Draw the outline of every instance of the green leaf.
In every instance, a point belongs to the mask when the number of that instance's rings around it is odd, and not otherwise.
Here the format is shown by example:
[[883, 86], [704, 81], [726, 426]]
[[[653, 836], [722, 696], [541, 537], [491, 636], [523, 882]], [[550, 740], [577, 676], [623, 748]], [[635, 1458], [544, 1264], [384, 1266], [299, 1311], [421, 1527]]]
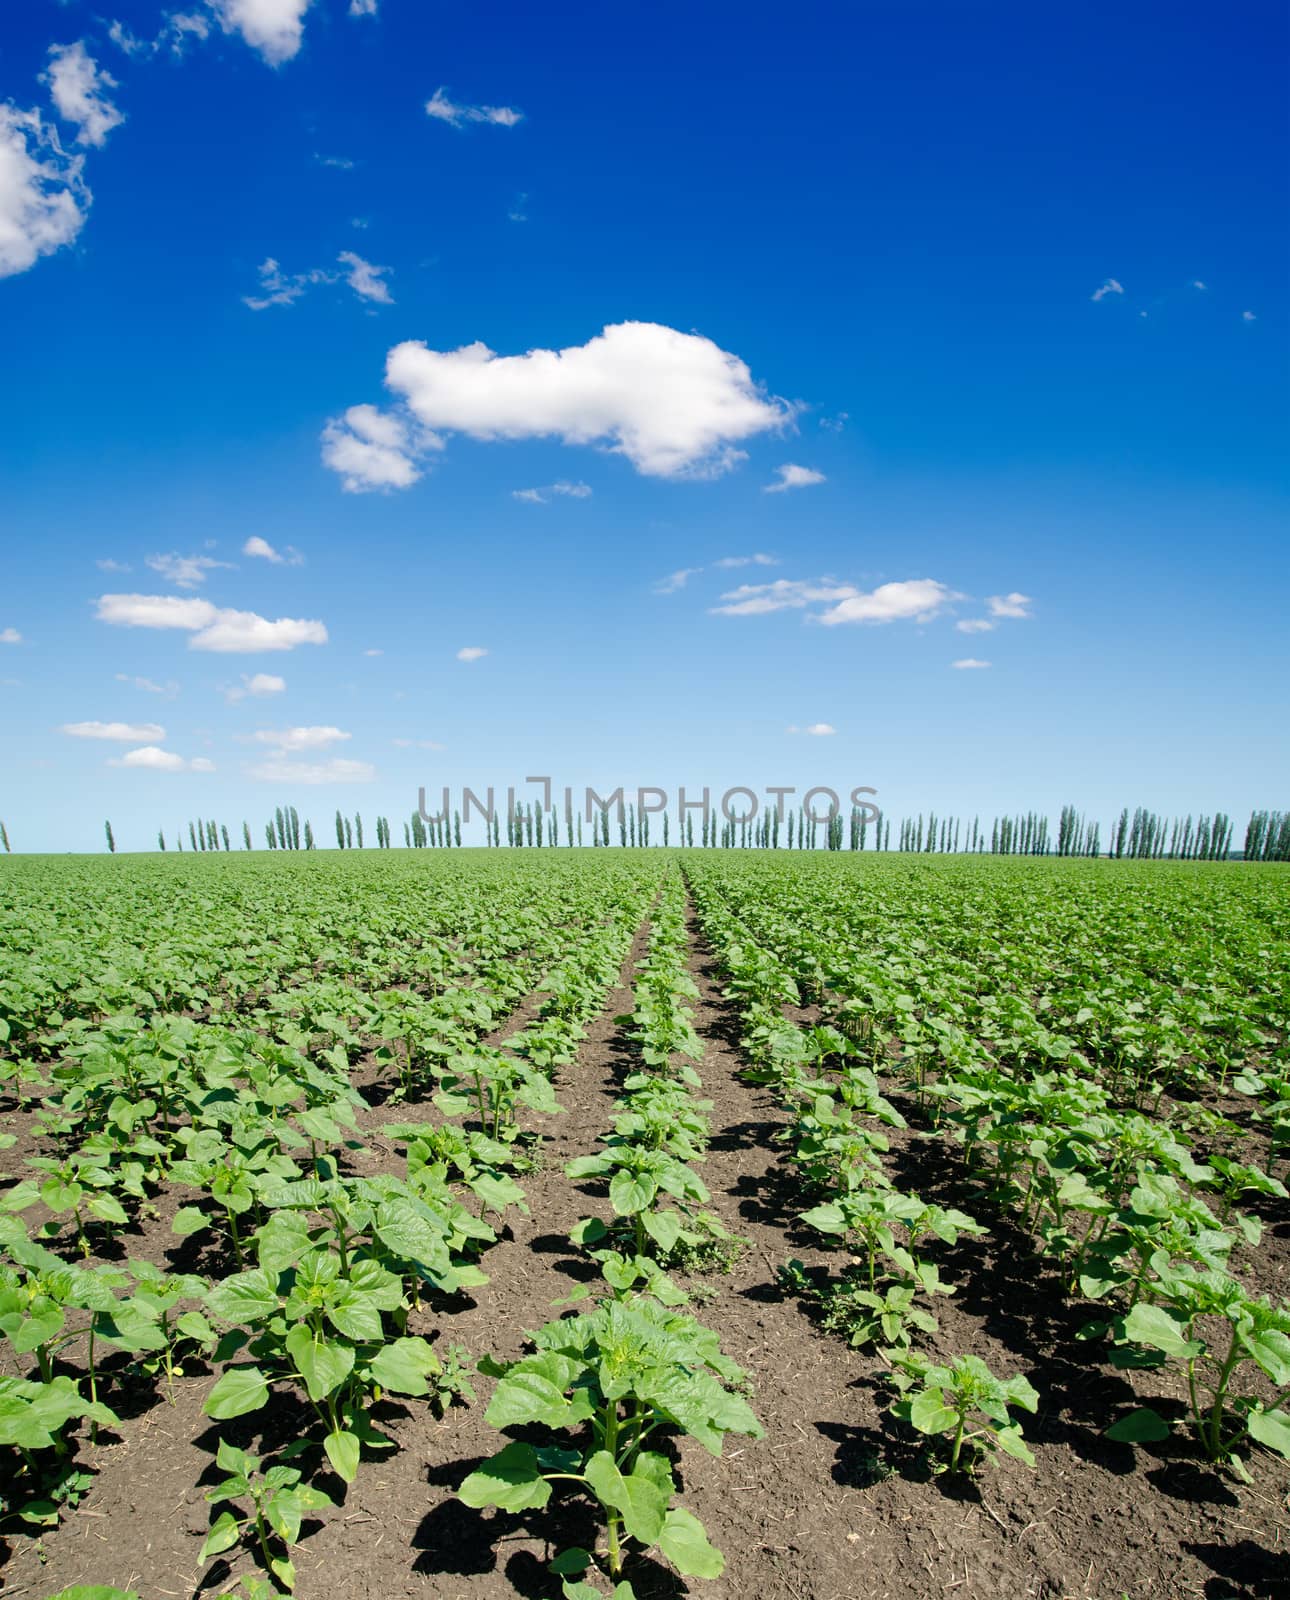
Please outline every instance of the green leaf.
[[107, 1585], [73, 1585], [50, 1597], [49, 1600], [141, 1600], [136, 1591], [126, 1591]]
[[228, 1420], [260, 1409], [269, 1399], [268, 1384], [263, 1374], [256, 1367], [235, 1367], [229, 1369], [214, 1385], [203, 1407], [204, 1414], [216, 1420]]
[[702, 1524], [692, 1513], [683, 1508], [675, 1508], [667, 1512], [658, 1542], [661, 1551], [683, 1575], [707, 1579], [717, 1578], [724, 1570], [724, 1556], [709, 1541]]
[[371, 1361], [369, 1369], [373, 1378], [384, 1388], [398, 1394], [414, 1396], [427, 1394], [429, 1388], [426, 1375], [439, 1372], [441, 1365], [431, 1346], [423, 1338], [403, 1337], [386, 1344]]
[[1268, 1410], [1259, 1408], [1250, 1412], [1247, 1421], [1248, 1432], [1253, 1439], [1284, 1457], [1290, 1458], [1290, 1416], [1282, 1409]]
[[659, 1539], [672, 1490], [671, 1475], [665, 1458], [649, 1452], [642, 1452], [631, 1475], [622, 1475], [610, 1451], [600, 1450], [589, 1458], [584, 1469], [586, 1481], [604, 1505], [612, 1507], [621, 1513], [627, 1532], [647, 1547]]
[[1034, 1458], [1018, 1426], [1014, 1424], [996, 1429], [994, 1437], [999, 1447], [1011, 1456], [1032, 1467], [1036, 1464]]
[[486, 1419], [490, 1425], [499, 1429], [525, 1423], [540, 1422], [552, 1427], [572, 1426], [591, 1414], [591, 1404], [584, 1392], [580, 1392], [575, 1403], [566, 1398], [565, 1391], [572, 1381], [576, 1369], [568, 1359], [554, 1352], [545, 1352], [517, 1363], [499, 1383], [486, 1413]]
[[346, 1483], [353, 1482], [358, 1470], [361, 1450], [360, 1440], [355, 1433], [345, 1430], [335, 1430], [325, 1435], [324, 1449], [336, 1473]]
[[505, 1510], [516, 1511], [544, 1506], [550, 1498], [551, 1486], [541, 1474], [533, 1445], [515, 1442], [485, 1462], [465, 1479], [458, 1492], [458, 1498], [467, 1505], [477, 1508], [492, 1505]]
[[355, 1351], [351, 1346], [317, 1336], [306, 1323], [297, 1323], [288, 1334], [284, 1343], [298, 1371], [305, 1381], [309, 1399], [315, 1402], [334, 1392], [348, 1377], [355, 1363]]
[[207, 1306], [224, 1321], [235, 1324], [250, 1324], [259, 1321], [278, 1309], [279, 1299], [275, 1286], [263, 1270], [251, 1270], [231, 1276], [216, 1286], [207, 1297]]
[[946, 1405], [940, 1390], [929, 1388], [921, 1391], [913, 1397], [909, 1407], [909, 1421], [919, 1431], [930, 1435], [944, 1433], [957, 1426], [958, 1413]]
[[1187, 1339], [1181, 1324], [1161, 1307], [1140, 1303], [1124, 1318], [1124, 1336], [1135, 1343], [1144, 1344], [1169, 1356], [1186, 1359], [1201, 1353], [1204, 1347], [1200, 1343]]
[[209, 1220], [199, 1207], [190, 1206], [179, 1209], [171, 1223], [171, 1232], [181, 1237], [187, 1237], [201, 1231], [209, 1226]]
[[1129, 1413], [1104, 1431], [1106, 1437], [1116, 1442], [1135, 1443], [1149, 1443], [1161, 1441], [1170, 1435], [1170, 1425], [1152, 1408], [1142, 1408]]
[[211, 1527], [201, 1549], [199, 1561], [203, 1562], [231, 1548], [238, 1540], [240, 1529], [239, 1523], [231, 1511], [224, 1511]]
[[620, 1170], [611, 1181], [609, 1192], [610, 1201], [616, 1214], [622, 1216], [632, 1215], [646, 1210], [652, 1203], [658, 1191], [657, 1181], [646, 1175], [636, 1175]]
[[583, 1548], [574, 1546], [560, 1553], [548, 1565], [548, 1571], [560, 1576], [582, 1573], [592, 1564], [593, 1556]]

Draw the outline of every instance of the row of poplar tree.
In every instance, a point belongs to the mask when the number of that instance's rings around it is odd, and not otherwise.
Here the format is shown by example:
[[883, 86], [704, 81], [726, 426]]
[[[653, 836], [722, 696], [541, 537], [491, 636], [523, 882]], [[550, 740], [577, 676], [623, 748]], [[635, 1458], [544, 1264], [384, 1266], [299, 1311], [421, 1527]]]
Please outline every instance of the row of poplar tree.
[[[979, 819], [920, 814], [898, 824], [896, 850], [905, 853], [983, 853], [1015, 855], [1101, 856], [1100, 826], [1069, 806], [1063, 807], [1054, 837], [1047, 816], [1036, 812], [994, 818], [988, 835]], [[857, 807], [848, 817], [814, 818], [801, 811], [767, 811], [758, 817], [729, 820], [707, 811], [696, 829], [692, 813], [677, 818], [676, 842], [687, 847], [891, 851], [891, 822]], [[1126, 806], [1112, 827], [1106, 852], [1111, 858], [1206, 860], [1230, 858], [1234, 824], [1226, 813], [1168, 818], [1140, 807], [1131, 814]], [[563, 836], [557, 811], [533, 803], [518, 806], [505, 822], [505, 844], [512, 849], [584, 845], [583, 817], [565, 812]], [[609, 806], [595, 811], [588, 826], [592, 846], [609, 847], [616, 832], [620, 848], [671, 844], [671, 817], [641, 813], [629, 805], [617, 808], [614, 828]], [[1290, 862], [1290, 811], [1253, 811], [1245, 832], [1243, 859]], [[406, 848], [462, 848], [461, 812], [428, 818], [415, 811], [402, 828]], [[316, 849], [313, 826], [291, 806], [278, 806], [263, 828], [267, 849]], [[233, 847], [227, 824], [199, 818], [185, 825], [191, 851], [230, 851]], [[338, 849], [364, 848], [364, 821], [336, 810], [335, 831]], [[376, 846], [389, 850], [393, 843], [389, 819], [378, 815], [375, 824]], [[500, 849], [504, 837], [498, 812], [485, 825], [486, 844]], [[253, 850], [250, 824], [241, 825], [242, 849]], [[104, 824], [108, 850], [115, 853], [116, 843], [110, 821]], [[5, 824], [0, 820], [0, 844], [7, 853], [11, 848]], [[174, 849], [184, 851], [184, 829], [174, 833]], [[158, 849], [168, 850], [164, 830], [158, 831]]]

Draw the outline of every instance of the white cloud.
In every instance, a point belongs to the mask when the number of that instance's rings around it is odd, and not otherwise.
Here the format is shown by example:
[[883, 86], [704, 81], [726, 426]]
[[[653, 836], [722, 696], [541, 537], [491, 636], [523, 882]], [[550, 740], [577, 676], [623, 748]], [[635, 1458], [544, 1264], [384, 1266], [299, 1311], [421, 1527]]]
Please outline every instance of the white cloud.
[[850, 623], [886, 623], [899, 620], [928, 621], [960, 596], [937, 580], [923, 579], [886, 583], [869, 592], [829, 578], [813, 581], [779, 579], [764, 585], [743, 585], [720, 596], [724, 604], [711, 608], [716, 615], [762, 615], [786, 609], [799, 609], [822, 604], [826, 609], [812, 613], [810, 619], [828, 626]]
[[1108, 278], [1091, 296], [1092, 301], [1099, 302], [1111, 294], [1123, 296], [1124, 292], [1122, 285], [1113, 278]]
[[508, 219], [515, 223], [523, 223], [529, 220], [527, 210], [528, 193], [520, 192], [508, 210]]
[[1195, 289], [1199, 291], [1205, 291], [1208, 286], [1203, 280], [1194, 280], [1192, 286]]
[[294, 57], [301, 47], [304, 16], [312, 0], [205, 0], [225, 33], [236, 32], [271, 65], [275, 66]]
[[108, 764], [115, 767], [172, 772], [188, 771], [202, 773], [208, 773], [216, 770], [214, 763], [202, 756], [187, 760], [176, 753], [151, 745], [128, 751], [123, 757], [111, 759]]
[[855, 596], [858, 592], [853, 586], [840, 584], [831, 579], [808, 581], [779, 579], [764, 585], [742, 585], [720, 596], [726, 604], [711, 608], [714, 614], [737, 615], [753, 615], [766, 614], [784, 609], [800, 609], [812, 604], [836, 602]]
[[168, 554], [149, 555], [145, 559], [145, 565], [180, 588], [191, 589], [204, 584], [208, 571], [222, 568], [232, 570], [231, 564], [208, 557], [194, 555], [185, 557], [172, 552]]
[[473, 647], [464, 647], [457, 652], [456, 659], [463, 662], [472, 662], [487, 656], [489, 652], [485, 647], [471, 646]]
[[996, 621], [982, 618], [958, 620], [955, 624], [956, 630], [966, 634], [982, 633], [992, 631], [998, 626]]
[[378, 9], [378, 0], [350, 0], [349, 13], [350, 17], [376, 17]]
[[0, 103], [0, 277], [15, 275], [31, 268], [39, 258], [71, 244], [83, 225], [91, 197], [81, 177], [82, 158], [64, 153], [55, 130], [44, 122], [38, 110], [23, 111], [10, 104]]
[[765, 486], [763, 492], [776, 493], [792, 489], [816, 485], [826, 481], [825, 475], [813, 469], [794, 464], [785, 464], [775, 469], [779, 475], [779, 481]]
[[530, 488], [511, 491], [512, 497], [518, 501], [536, 504], [547, 504], [551, 497], [569, 497], [577, 499], [591, 498], [593, 492], [590, 486], [580, 481], [561, 480], [541, 488]]
[[992, 618], [1026, 618], [1030, 616], [1029, 607], [1033, 602], [1029, 596], [1016, 592], [1012, 592], [1006, 595], [989, 597], [986, 602]]
[[428, 740], [413, 740], [409, 738], [394, 738], [391, 742], [396, 748], [405, 749], [414, 748], [433, 751], [440, 751], [446, 748], [442, 743]]
[[260, 311], [276, 306], [292, 305], [310, 286], [336, 281], [336, 275], [323, 269], [313, 269], [307, 272], [290, 275], [283, 274], [279, 261], [269, 256], [258, 268], [261, 292], [257, 295], [243, 296], [243, 303], [253, 310]]
[[223, 653], [249, 653], [288, 650], [304, 644], [326, 644], [328, 633], [322, 621], [284, 618], [271, 621], [255, 613], [217, 607], [205, 599], [131, 594], [112, 594], [99, 597], [97, 619], [113, 625], [189, 631], [193, 635], [188, 648]]
[[304, 556], [290, 544], [280, 551], [259, 536], [251, 536], [244, 543], [241, 553], [246, 556], [263, 559], [275, 564], [300, 565], [304, 564]]
[[952, 666], [955, 670], [973, 670], [986, 669], [992, 666], [990, 662], [974, 658], [965, 658], [953, 661]]
[[0, 644], [15, 646], [23, 643], [23, 636], [17, 629], [11, 626], [7, 626], [0, 630]]
[[335, 743], [349, 740], [353, 735], [334, 726], [302, 726], [280, 730], [264, 729], [256, 731], [252, 737], [255, 742], [273, 747], [281, 752], [296, 753], [324, 749]]
[[146, 741], [154, 743], [165, 740], [166, 734], [164, 727], [154, 723], [133, 724], [121, 722], [86, 721], [61, 725], [59, 731], [71, 737], [132, 743]]
[[425, 105], [426, 115], [455, 127], [460, 127], [468, 123], [482, 123], [514, 128], [522, 119], [523, 113], [511, 107], [457, 105], [448, 98], [442, 86]]
[[143, 676], [136, 676], [118, 672], [115, 676], [116, 681], [129, 684], [140, 691], [156, 694], [168, 699], [173, 699], [179, 692], [179, 685], [173, 681], [162, 684]]
[[418, 460], [425, 450], [440, 447], [440, 441], [428, 433], [415, 434], [401, 419], [370, 404], [351, 405], [342, 417], [330, 419], [322, 431], [322, 458], [325, 465], [342, 475], [344, 491], [351, 492], [409, 487], [423, 475]]
[[752, 565], [766, 567], [776, 566], [780, 564], [778, 558], [764, 553], [755, 553], [748, 556], [738, 556], [721, 558], [713, 563], [715, 569], [735, 569]]
[[867, 593], [859, 592], [844, 599], [817, 617], [818, 622], [829, 626], [848, 623], [883, 624], [899, 620], [927, 621], [934, 617], [944, 606], [961, 597], [937, 580], [919, 579], [886, 583]]
[[111, 558], [101, 558], [96, 561], [96, 565], [100, 570], [111, 573], [125, 573], [131, 570], [130, 565]]
[[357, 164], [354, 160], [344, 157], [325, 157], [320, 154], [315, 153], [315, 159], [321, 164], [327, 167], [343, 171], [355, 170]]
[[824, 430], [835, 433], [839, 433], [843, 431], [849, 418], [849, 413], [842, 411], [831, 417], [819, 417], [819, 426]]
[[377, 770], [369, 763], [352, 759], [334, 758], [316, 763], [301, 763], [283, 757], [270, 760], [250, 768], [250, 775], [257, 780], [283, 784], [297, 784], [315, 786], [334, 784], [367, 783], [375, 778]]
[[1242, 320], [1247, 323], [1251, 323], [1257, 320], [1256, 314], [1249, 310], [1242, 311]]
[[132, 32], [127, 25], [114, 20], [107, 29], [110, 41], [129, 56], [154, 55], [166, 47], [177, 58], [184, 55], [190, 42], [207, 40], [211, 31], [208, 19], [200, 13], [173, 13], [166, 16], [158, 34], [151, 40], [141, 39]]
[[284, 692], [286, 688], [286, 680], [277, 674], [257, 673], [253, 675], [243, 674], [241, 684], [224, 688], [222, 692], [229, 703], [235, 703], [247, 697], [262, 698]]
[[685, 587], [690, 577], [695, 576], [704, 569], [700, 568], [678, 569], [654, 586], [654, 593], [661, 595], [667, 595], [677, 592]]
[[377, 647], [373, 647], [365, 650], [363, 654], [367, 657], [379, 657], [384, 655], [384, 649]]
[[836, 734], [836, 728], [828, 723], [820, 722], [815, 724], [799, 727], [791, 724], [785, 731], [791, 735], [802, 734], [810, 736], [831, 736]]
[[385, 304], [393, 304], [393, 298], [382, 276], [393, 269], [369, 263], [352, 251], [342, 251], [337, 258], [347, 269], [346, 282], [356, 295], [363, 299]]
[[86, 50], [83, 40], [70, 45], [55, 45], [50, 48], [51, 65], [40, 81], [48, 85], [54, 106], [61, 119], [78, 125], [77, 142], [101, 148], [109, 133], [126, 119], [104, 93], [117, 87], [116, 79], [100, 69]]
[[561, 350], [536, 349], [519, 356], [498, 356], [480, 341], [453, 351], [434, 351], [418, 340], [398, 344], [388, 354], [385, 380], [424, 428], [461, 432], [480, 441], [556, 437], [568, 445], [597, 445], [627, 457], [639, 473], [660, 477], [717, 476], [745, 458], [732, 442], [787, 424], [794, 409], [760, 390], [743, 362], [708, 339], [651, 323], [634, 322], [608, 326], [585, 344]]

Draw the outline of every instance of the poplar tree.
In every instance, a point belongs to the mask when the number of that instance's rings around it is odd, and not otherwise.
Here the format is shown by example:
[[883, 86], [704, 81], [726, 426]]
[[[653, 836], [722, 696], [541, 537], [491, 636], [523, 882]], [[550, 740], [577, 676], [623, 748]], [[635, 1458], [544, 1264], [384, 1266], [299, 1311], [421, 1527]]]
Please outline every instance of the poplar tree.
[[6, 853], [11, 853], [11, 848], [9, 838], [4, 822], [0, 820], [0, 841]]
[[453, 842], [456, 848], [461, 848], [461, 819], [459, 811], [454, 811], [453, 816]]
[[224, 850], [227, 854], [231, 849], [230, 838], [226, 825], [221, 824], [221, 832]]
[[107, 845], [110, 853], [115, 853], [116, 846], [112, 828], [110, 821], [105, 821], [105, 832]]
[[252, 844], [251, 835], [248, 822], [244, 819], [243, 826], [243, 835], [244, 847], [247, 852], [252, 851]]
[[361, 814], [356, 812], [354, 820], [356, 840], [358, 848], [363, 848], [363, 828]]
[[306, 818], [304, 833], [304, 848], [311, 851], [315, 849], [315, 842], [311, 822]]
[[344, 822], [340, 811], [338, 807], [335, 816], [335, 828], [337, 840], [337, 847], [341, 849], [345, 848]]
[[[158, 834], [158, 844], [160, 851], [164, 853], [166, 851], [166, 847], [163, 830], [159, 829]], [[0, 823], [0, 830], [4, 826]]]

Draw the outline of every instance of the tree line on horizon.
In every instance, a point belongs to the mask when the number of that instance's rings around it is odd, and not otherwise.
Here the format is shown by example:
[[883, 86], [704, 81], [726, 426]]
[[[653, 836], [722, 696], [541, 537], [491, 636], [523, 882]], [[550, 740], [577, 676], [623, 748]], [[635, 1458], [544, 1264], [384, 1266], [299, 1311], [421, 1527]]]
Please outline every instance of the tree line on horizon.
[[[1233, 851], [1234, 823], [1226, 812], [1168, 817], [1143, 807], [1122, 809], [1102, 849], [1100, 824], [1066, 804], [1053, 831], [1046, 813], [1032, 812], [995, 816], [987, 830], [980, 819], [920, 813], [898, 823], [895, 853], [1023, 855], [1128, 859], [1290, 861], [1290, 811], [1261, 809], [1251, 812], [1240, 851]], [[636, 848], [678, 845], [688, 847], [892, 852], [892, 820], [859, 807], [825, 820], [797, 811], [766, 810], [756, 817], [728, 820], [709, 809], [696, 827], [691, 811], [674, 819], [667, 813], [638, 813], [635, 805], [602, 806], [592, 815], [584, 841], [583, 816], [566, 803], [563, 825], [556, 809], [533, 802], [517, 806], [503, 823], [498, 810], [484, 823], [485, 844], [490, 848], [549, 848], [582, 846]], [[174, 830], [169, 845], [163, 828], [157, 832], [158, 851], [196, 852], [231, 852], [235, 846], [227, 824], [199, 817]], [[425, 819], [418, 810], [403, 825], [403, 845], [408, 849], [466, 847], [460, 811]], [[278, 806], [264, 825], [264, 849], [313, 850], [318, 847], [311, 820], [302, 822], [295, 805]], [[335, 811], [336, 848], [366, 848], [363, 816]], [[378, 814], [373, 828], [376, 848], [394, 848], [390, 819]], [[244, 853], [254, 850], [251, 825], [242, 821], [239, 844]], [[13, 852], [6, 824], [0, 819], [0, 848]], [[108, 852], [118, 849], [110, 820], [104, 823]]]

